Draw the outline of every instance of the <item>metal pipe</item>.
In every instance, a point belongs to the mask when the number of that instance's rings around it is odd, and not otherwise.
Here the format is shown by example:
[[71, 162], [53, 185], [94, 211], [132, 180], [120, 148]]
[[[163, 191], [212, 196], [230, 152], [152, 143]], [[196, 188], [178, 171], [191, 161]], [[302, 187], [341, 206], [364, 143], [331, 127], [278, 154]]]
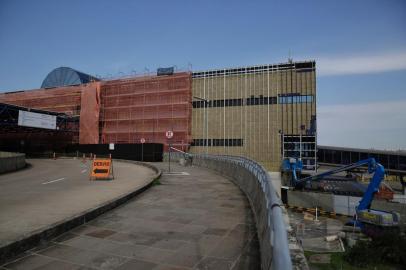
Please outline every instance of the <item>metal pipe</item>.
[[192, 98], [199, 100], [204, 101], [204, 111], [203, 128], [203, 133], [205, 137], [204, 140], [205, 147], [206, 149], [206, 154], [208, 154], [208, 115], [207, 117], [208, 111], [208, 106], [209, 102], [207, 99], [195, 96], [192, 96]]

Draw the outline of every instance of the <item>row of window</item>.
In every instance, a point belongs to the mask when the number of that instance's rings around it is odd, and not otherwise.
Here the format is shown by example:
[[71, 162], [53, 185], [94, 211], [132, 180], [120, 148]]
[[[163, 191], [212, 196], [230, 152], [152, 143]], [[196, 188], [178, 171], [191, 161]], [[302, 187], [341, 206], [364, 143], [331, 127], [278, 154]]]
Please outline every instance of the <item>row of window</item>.
[[306, 103], [312, 103], [313, 101], [313, 96], [311, 95], [298, 95], [294, 96], [279, 96], [278, 99], [278, 104], [289, 104]]
[[192, 146], [226, 146], [230, 147], [235, 146], [243, 146], [243, 139], [193, 139], [192, 144]]
[[241, 99], [222, 99], [220, 100], [212, 100], [205, 102], [207, 101], [193, 101], [193, 108], [204, 108], [206, 103], [206, 107], [221, 107], [238, 106], [242, 106], [243, 104], [243, 100]]
[[261, 95], [258, 97], [251, 96], [250, 98], [247, 98], [247, 105], [261, 105], [276, 104], [277, 100], [277, 98], [275, 97], [265, 97]]
[[[254, 105], [259, 105], [278, 104], [276, 103], [283, 104], [307, 103], [313, 102], [313, 95], [303, 95], [285, 96], [285, 95], [277, 97], [265, 97], [261, 95], [258, 97], [252, 96], [246, 99], [245, 104], [249, 106]], [[216, 107], [221, 107], [240, 106], [244, 105], [243, 99], [220, 99], [218, 100], [211, 100], [205, 101], [201, 100], [197, 101], [193, 101], [192, 104], [193, 108]]]

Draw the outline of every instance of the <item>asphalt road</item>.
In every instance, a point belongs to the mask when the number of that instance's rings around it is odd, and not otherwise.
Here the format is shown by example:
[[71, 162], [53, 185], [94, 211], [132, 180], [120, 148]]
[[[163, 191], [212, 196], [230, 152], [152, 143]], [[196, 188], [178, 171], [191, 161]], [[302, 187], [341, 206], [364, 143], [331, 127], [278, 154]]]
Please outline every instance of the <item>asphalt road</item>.
[[154, 173], [151, 169], [130, 163], [118, 162], [113, 162], [115, 180], [109, 181], [89, 181], [89, 160], [85, 163], [80, 159], [59, 159], [55, 160], [43, 159], [26, 160], [31, 166], [24, 170], [0, 175], [0, 246], [13, 242], [30, 233], [95, 207], [105, 202], [142, 187], [152, 180]]

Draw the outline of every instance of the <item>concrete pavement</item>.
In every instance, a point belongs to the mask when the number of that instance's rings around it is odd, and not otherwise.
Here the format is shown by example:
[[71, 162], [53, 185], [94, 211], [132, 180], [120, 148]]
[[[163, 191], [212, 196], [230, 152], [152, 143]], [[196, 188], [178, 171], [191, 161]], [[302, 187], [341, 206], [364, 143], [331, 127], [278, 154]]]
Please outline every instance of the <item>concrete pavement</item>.
[[[107, 213], [94, 220], [71, 231], [22, 255], [20, 259], [3, 266], [7, 269], [161, 269], [260, 269], [260, 258], [254, 218], [247, 199], [237, 187], [226, 179], [207, 170], [196, 167], [182, 167], [174, 165], [172, 169], [181, 173], [163, 174], [160, 185], [155, 185], [126, 204]], [[162, 170], [166, 169], [167, 164], [161, 163]]]
[[89, 181], [89, 168], [90, 162], [84, 163], [80, 160], [68, 159], [51, 160], [47, 159], [33, 159], [26, 161], [32, 165], [24, 170], [0, 175], [0, 247], [7, 245], [21, 239], [34, 232], [90, 209], [97, 207], [101, 204], [144, 186], [151, 181], [155, 172], [148, 168], [142, 166], [121, 162], [114, 162], [115, 181]]

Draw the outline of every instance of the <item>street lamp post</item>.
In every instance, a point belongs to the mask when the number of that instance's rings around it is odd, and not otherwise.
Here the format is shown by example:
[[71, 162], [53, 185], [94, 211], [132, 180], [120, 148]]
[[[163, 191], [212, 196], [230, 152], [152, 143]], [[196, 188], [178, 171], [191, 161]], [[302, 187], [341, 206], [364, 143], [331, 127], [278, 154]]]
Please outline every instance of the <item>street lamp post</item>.
[[200, 97], [194, 96], [193, 97], [193, 98], [199, 100], [204, 101], [205, 107], [204, 106], [205, 110], [203, 121], [203, 135], [205, 138], [204, 140], [206, 148], [206, 154], [208, 154], [208, 116], [207, 118], [208, 109], [207, 111], [208, 107], [209, 101], [206, 99]]

